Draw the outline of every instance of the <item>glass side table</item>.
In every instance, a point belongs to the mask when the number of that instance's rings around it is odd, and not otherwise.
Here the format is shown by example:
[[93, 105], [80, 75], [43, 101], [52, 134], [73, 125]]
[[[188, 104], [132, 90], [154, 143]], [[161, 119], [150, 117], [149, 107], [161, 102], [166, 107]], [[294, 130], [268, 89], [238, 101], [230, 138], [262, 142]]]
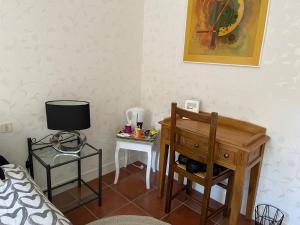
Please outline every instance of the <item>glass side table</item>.
[[[47, 190], [44, 191], [47, 192], [48, 200], [52, 202], [52, 191], [65, 185], [77, 182], [78, 189], [79, 187], [80, 189], [82, 184], [88, 188], [96, 197], [88, 200], [87, 202], [98, 199], [98, 205], [101, 206], [102, 200], [102, 149], [97, 149], [90, 144], [86, 143], [82, 150], [77, 154], [64, 154], [57, 151], [51, 145], [40, 140], [36, 142], [36, 139], [32, 138], [27, 138], [28, 146], [28, 160], [25, 166], [29, 168], [30, 175], [34, 178], [33, 160], [34, 157], [46, 170], [47, 184]], [[98, 190], [96, 191], [86, 182], [82, 179], [81, 174], [81, 160], [88, 158], [94, 156], [98, 156]], [[63, 166], [73, 162], [77, 162], [77, 178], [68, 181], [58, 185], [52, 187], [51, 174], [51, 170], [55, 168]], [[65, 144], [72, 146], [72, 144], [77, 143], [77, 138], [72, 140], [66, 140]]]

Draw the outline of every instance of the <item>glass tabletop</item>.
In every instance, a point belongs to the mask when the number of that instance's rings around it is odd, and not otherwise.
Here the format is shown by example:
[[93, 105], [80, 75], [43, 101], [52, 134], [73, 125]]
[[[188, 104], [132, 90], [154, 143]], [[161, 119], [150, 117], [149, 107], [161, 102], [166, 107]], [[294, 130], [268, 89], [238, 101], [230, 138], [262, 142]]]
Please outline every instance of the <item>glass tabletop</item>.
[[[48, 144], [42, 145], [36, 145], [36, 147], [33, 143], [32, 155], [44, 166], [49, 166], [52, 168], [67, 164], [85, 158], [98, 154], [100, 150], [97, 149], [87, 143], [82, 149], [79, 154], [65, 153], [63, 153], [59, 152], [52, 147], [53, 146]], [[72, 142], [68, 143], [72, 144]]]

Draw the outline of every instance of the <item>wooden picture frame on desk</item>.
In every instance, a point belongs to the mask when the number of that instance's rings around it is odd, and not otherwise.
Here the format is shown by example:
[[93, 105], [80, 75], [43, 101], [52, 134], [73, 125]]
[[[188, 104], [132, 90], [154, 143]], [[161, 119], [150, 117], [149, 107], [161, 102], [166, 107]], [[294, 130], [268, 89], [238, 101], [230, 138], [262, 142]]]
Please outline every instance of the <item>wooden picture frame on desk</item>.
[[[270, 138], [266, 134], [266, 128], [243, 121], [221, 116], [219, 116], [217, 131], [216, 146], [214, 159], [217, 164], [233, 170], [234, 174], [233, 191], [231, 206], [230, 225], [237, 225], [241, 207], [243, 192], [243, 187], [246, 170], [250, 168], [250, 178], [246, 212], [246, 216], [248, 219], [252, 219], [253, 212], [263, 157], [264, 153], [265, 145]], [[170, 118], [167, 118], [160, 122], [161, 126], [160, 155], [158, 181], [158, 188], [157, 193], [160, 198], [163, 197], [166, 173], [166, 169], [170, 139]], [[178, 119], [177, 124], [183, 128], [200, 135], [208, 135], [208, 127], [204, 123], [188, 120]]]

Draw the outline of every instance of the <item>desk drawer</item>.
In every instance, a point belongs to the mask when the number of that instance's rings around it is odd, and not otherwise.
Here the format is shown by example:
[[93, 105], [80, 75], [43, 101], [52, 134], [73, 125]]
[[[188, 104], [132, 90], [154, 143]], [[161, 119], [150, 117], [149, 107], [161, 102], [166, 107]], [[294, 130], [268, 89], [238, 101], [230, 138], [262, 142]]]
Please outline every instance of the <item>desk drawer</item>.
[[215, 155], [216, 161], [229, 166], [231, 167], [235, 167], [236, 166], [236, 162], [237, 158], [236, 151], [235, 151], [232, 149], [226, 148], [219, 146], [220, 147], [216, 149]]
[[185, 137], [181, 137], [180, 144], [184, 146], [186, 146], [190, 149], [196, 151], [201, 151], [206, 154], [207, 154], [208, 146], [208, 144], [203, 141], [199, 140], [196, 140]]

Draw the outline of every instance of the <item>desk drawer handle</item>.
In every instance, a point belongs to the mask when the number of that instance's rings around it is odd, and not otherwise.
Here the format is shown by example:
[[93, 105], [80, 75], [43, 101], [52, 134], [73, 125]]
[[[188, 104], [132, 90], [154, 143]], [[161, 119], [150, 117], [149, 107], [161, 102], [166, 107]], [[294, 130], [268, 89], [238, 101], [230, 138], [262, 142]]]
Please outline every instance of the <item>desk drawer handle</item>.
[[225, 153], [224, 156], [224, 158], [229, 158], [229, 154], [227, 153]]
[[199, 148], [199, 144], [194, 144], [195, 149], [196, 148]]

